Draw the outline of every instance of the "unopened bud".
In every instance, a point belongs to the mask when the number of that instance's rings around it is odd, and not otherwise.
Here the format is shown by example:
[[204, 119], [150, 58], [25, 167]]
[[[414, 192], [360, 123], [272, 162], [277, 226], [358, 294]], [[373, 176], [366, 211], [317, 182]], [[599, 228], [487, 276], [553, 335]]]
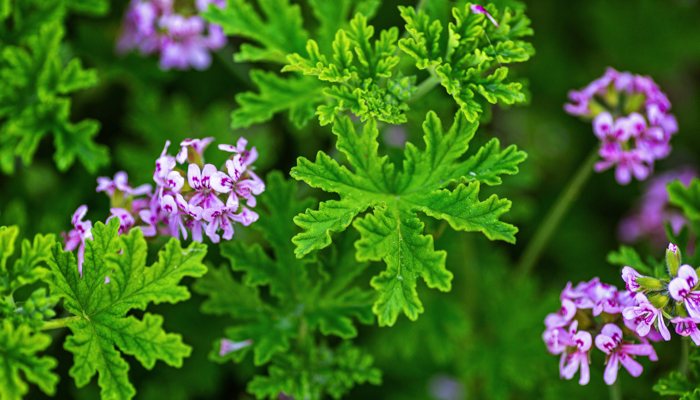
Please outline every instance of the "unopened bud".
[[663, 282], [659, 279], [648, 277], [638, 277], [635, 282], [644, 289], [649, 290], [658, 290], [663, 288]]
[[669, 297], [665, 295], [659, 295], [654, 295], [649, 297], [649, 300], [652, 305], [658, 309], [663, 309], [667, 304], [669, 300]]
[[679, 267], [681, 264], [681, 254], [680, 250], [676, 244], [670, 243], [667, 249], [666, 254], [667, 267], [668, 267], [669, 273], [673, 278], [677, 275]]
[[684, 304], [684, 302], [676, 302], [676, 312], [679, 316], [684, 317], [688, 317], [688, 314]]

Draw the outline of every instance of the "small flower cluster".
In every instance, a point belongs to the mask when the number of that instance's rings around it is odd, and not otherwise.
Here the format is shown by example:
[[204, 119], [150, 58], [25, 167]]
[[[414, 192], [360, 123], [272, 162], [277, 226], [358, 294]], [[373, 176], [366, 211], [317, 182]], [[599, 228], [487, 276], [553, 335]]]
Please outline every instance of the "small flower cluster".
[[653, 176], [649, 181], [639, 203], [631, 213], [621, 221], [618, 227], [618, 235], [623, 243], [633, 243], [645, 238], [650, 240], [652, 244], [661, 249], [667, 244], [664, 224], [668, 222], [673, 230], [674, 234], [678, 234], [682, 227], [688, 223], [687, 219], [680, 210], [671, 206], [669, 202], [669, 196], [666, 188], [667, 184], [675, 180], [680, 180], [685, 186], [689, 185], [693, 178], [698, 176], [694, 169], [689, 167], [684, 167], [669, 171], [663, 174]]
[[[120, 55], [137, 48], [142, 55], [160, 54], [160, 67], [165, 70], [173, 69], [179, 69], [183, 70], [192, 67], [199, 70], [207, 69], [211, 63], [211, 56], [210, 51], [222, 48], [226, 43], [226, 37], [221, 26], [214, 24], [208, 24], [198, 15], [186, 16], [174, 10], [174, 0], [132, 0], [125, 14], [121, 35], [118, 40], [116, 49]], [[196, 10], [204, 12], [211, 3], [220, 8], [225, 8], [226, 0], [196, 0]]]
[[[657, 326], [666, 341], [671, 339], [663, 320], [663, 315], [667, 316], [674, 325], [676, 333], [682, 336], [690, 336], [694, 343], [700, 347], [700, 332], [696, 324], [700, 324], [700, 288], [697, 271], [691, 266], [687, 264], [681, 264], [681, 253], [677, 246], [671, 243], [666, 251], [666, 259], [669, 277], [660, 279], [641, 275], [634, 269], [628, 266], [624, 267], [622, 271], [622, 278], [630, 291], [637, 292], [636, 298], [648, 299], [644, 305], [624, 310], [625, 318], [637, 318], [648, 319], [657, 316]], [[644, 336], [644, 331], [638, 331], [639, 335]]]
[[637, 304], [637, 300], [630, 291], [618, 291], [616, 287], [601, 283], [597, 277], [588, 282], [581, 282], [575, 287], [569, 282], [561, 294], [561, 308], [557, 313], [549, 314], [545, 319], [546, 330], [542, 335], [549, 352], [560, 356], [560, 376], [566, 379], [572, 379], [580, 367], [580, 385], [586, 385], [590, 379], [590, 354], [593, 344], [606, 355], [606, 367], [603, 380], [609, 385], [615, 382], [620, 364], [626, 368], [635, 377], [642, 373], [642, 366], [634, 360], [634, 356], [647, 356], [655, 362], [658, 358], [649, 340], [658, 340], [649, 324], [645, 335], [637, 334], [637, 327], [649, 321], [640, 321], [623, 319], [624, 310]]
[[[136, 188], [129, 187], [127, 174], [119, 171], [113, 179], [102, 177], [98, 178], [97, 192], [104, 192], [109, 195], [111, 203], [111, 214], [107, 222], [116, 217], [120, 223], [119, 234], [126, 233], [135, 227], [141, 229], [146, 237], [161, 235], [187, 239], [189, 231], [194, 241], [202, 241], [202, 231], [216, 244], [221, 238], [218, 232], [222, 231], [224, 240], [231, 240], [234, 233], [233, 224], [237, 222], [247, 226], [258, 220], [258, 214], [249, 209], [256, 206], [256, 197], [266, 189], [263, 181], [254, 173], [252, 164], [258, 157], [255, 147], [246, 151], [247, 141], [243, 138], [239, 139], [236, 146], [219, 144], [219, 149], [234, 154], [225, 162], [225, 171], [220, 171], [213, 165], [204, 163], [203, 152], [213, 138], [200, 139], [188, 139], [180, 143], [180, 150], [176, 156], [171, 156], [166, 153], [171, 142], [166, 142], [165, 148], [157, 160], [153, 178], [156, 184], [155, 190], [149, 185], [143, 185]], [[63, 235], [65, 250], [71, 251], [78, 247], [78, 265], [81, 276], [86, 239], [92, 239], [92, 221], [82, 221], [87, 212], [87, 206], [81, 205], [72, 217], [73, 230]], [[187, 164], [186, 173], [177, 164]]]
[[565, 110], [572, 115], [593, 118], [593, 132], [602, 141], [599, 153], [603, 160], [597, 163], [594, 168], [598, 173], [616, 165], [616, 178], [619, 184], [629, 184], [633, 175], [639, 180], [645, 180], [652, 171], [655, 160], [665, 158], [671, 152], [670, 139], [678, 130], [677, 121], [669, 112], [671, 105], [667, 97], [651, 78], [617, 71], [609, 67], [604, 75], [581, 90], [569, 92], [569, 97], [573, 104], [565, 104]]

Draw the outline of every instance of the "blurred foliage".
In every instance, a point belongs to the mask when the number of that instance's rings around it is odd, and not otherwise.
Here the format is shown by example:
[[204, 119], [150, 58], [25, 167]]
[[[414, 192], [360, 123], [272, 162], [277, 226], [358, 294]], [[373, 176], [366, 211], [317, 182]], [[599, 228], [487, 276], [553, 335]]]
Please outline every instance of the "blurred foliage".
[[[697, 0], [597, 0], [570, 2], [545, 0], [525, 2], [535, 35], [528, 38], [538, 53], [526, 63], [511, 65], [509, 80], [521, 82], [529, 102], [528, 107], [493, 108], [474, 135], [471, 146], [475, 150], [495, 137], [529, 153], [520, 173], [500, 186], [482, 187], [483, 194], [509, 198], [515, 206], [502, 220], [519, 226], [518, 244], [492, 243], [481, 237], [447, 229], [440, 235], [440, 222], [419, 215], [427, 234], [435, 234], [434, 249], [447, 251], [446, 266], [454, 275], [450, 294], [417, 287], [425, 312], [415, 323], [403, 317], [392, 328], [360, 327], [352, 345], [374, 355], [374, 365], [382, 371], [383, 386], [363, 385], [353, 388], [346, 398], [417, 399], [575, 399], [608, 398], [609, 392], [602, 379], [604, 359], [593, 357], [589, 386], [559, 379], [557, 358], [548, 354], [541, 339], [544, 316], [556, 308], [558, 295], [568, 280], [576, 283], [599, 275], [602, 281], [622, 287], [618, 266], [605, 263], [607, 253], [620, 249], [615, 234], [618, 222], [642, 193], [641, 183], [620, 187], [610, 173], [594, 174], [529, 278], [513, 276], [513, 265], [565, 183], [597, 142], [590, 125], [562, 112], [567, 90], [580, 88], [602, 74], [606, 66], [652, 76], [669, 96], [681, 130], [673, 139], [673, 154], [655, 166], [657, 172], [700, 161], [700, 126], [700, 5]], [[161, 72], [155, 59], [130, 55], [118, 59], [113, 50], [127, 1], [46, 1], [0, 0], [2, 51], [22, 52], [38, 63], [30, 43], [40, 43], [41, 31], [38, 27], [9, 41], [3, 34], [12, 30], [7, 4], [60, 4], [60, 12], [50, 17], [31, 13], [54, 29], [49, 51], [40, 55], [52, 59], [35, 73], [67, 72], [71, 63], [90, 76], [91, 86], [63, 93], [55, 86], [36, 86], [36, 82], [11, 95], [38, 95], [34, 108], [46, 102], [62, 105], [49, 115], [57, 125], [30, 132], [87, 140], [97, 149], [109, 148], [111, 156], [98, 152], [93, 164], [76, 155], [80, 163], [58, 162], [59, 145], [40, 139], [19, 149], [31, 149], [30, 165], [19, 162], [15, 136], [6, 133], [23, 110], [0, 111], [0, 142], [15, 172], [0, 179], [0, 224], [20, 226], [17, 241], [39, 234], [57, 234], [70, 228], [70, 216], [80, 204], [87, 204], [98, 220], [109, 214], [107, 198], [95, 192], [95, 170], [103, 177], [125, 169], [134, 185], [150, 183], [154, 162], [167, 140], [176, 143], [187, 137], [215, 136], [218, 143], [233, 143], [243, 135], [259, 148], [261, 172], [276, 169], [288, 174], [299, 156], [313, 158], [319, 149], [337, 157], [331, 127], [313, 123], [316, 98], [295, 110], [285, 105], [284, 87], [309, 96], [322, 88], [317, 77], [280, 74], [286, 53], [306, 54], [307, 39], [315, 39], [324, 54], [332, 54], [332, 32], [347, 28], [356, 11], [362, 11], [378, 32], [398, 26], [399, 39], [408, 37], [398, 6], [422, 6], [429, 16], [445, 27], [453, 21], [452, 6], [464, 7], [465, 1], [432, 0], [338, 1], [228, 1], [249, 7], [257, 25], [227, 28], [236, 35], [205, 72]], [[267, 369], [255, 366], [251, 356], [239, 363], [214, 364], [206, 359], [212, 342], [222, 338], [227, 321], [197, 312], [203, 297], [178, 305], [158, 305], [155, 312], [165, 315], [164, 329], [179, 332], [194, 351], [179, 370], [159, 364], [149, 371], [130, 359], [130, 379], [142, 398], [250, 399], [245, 386], [255, 375], [266, 376]], [[378, 123], [379, 151], [397, 164], [404, 153], [389, 140], [397, 134], [416, 144], [423, 139], [421, 124], [430, 108], [446, 123], [458, 110], [444, 88], [438, 87], [404, 112], [407, 122], [398, 128]], [[623, 398], [650, 399], [659, 397], [651, 388], [661, 379], [675, 379], [682, 351], [680, 340], [657, 344], [658, 362], [643, 361], [644, 373], [638, 380], [620, 373]], [[100, 390], [95, 382], [77, 391], [67, 372], [74, 359], [60, 345], [67, 333], [56, 331], [50, 354], [58, 360], [56, 398], [96, 399]], [[228, 116], [244, 115], [243, 103], [261, 97], [259, 107], [269, 113], [247, 125]], [[646, 256], [660, 260], [664, 250], [643, 242], [635, 246], [642, 262], [652, 266]], [[514, 0], [492, 1], [496, 9], [523, 10], [525, 3]], [[238, 228], [236, 234], [247, 243], [264, 242], [254, 230]], [[253, 34], [279, 28], [278, 42], [262, 43]], [[357, 280], [367, 282], [384, 267], [371, 263]], [[228, 265], [213, 247], [206, 259], [210, 265]], [[51, 130], [56, 127], [80, 127], [86, 119], [100, 130]], [[17, 298], [28, 299], [38, 287], [31, 285], [17, 290]], [[213, 147], [205, 156], [216, 165], [223, 160]], [[28, 398], [45, 398], [39, 388], [30, 384]], [[298, 194], [304, 199], [312, 190], [302, 184]], [[284, 31], [303, 23], [306, 33]], [[316, 190], [313, 195], [324, 201], [334, 198]], [[7, 59], [2, 56], [0, 68], [11, 72]], [[429, 76], [423, 71], [415, 70], [419, 82]], [[338, 342], [328, 338], [327, 348], [338, 348]], [[234, 52], [242, 63], [231, 62]], [[3, 79], [2, 85], [18, 85]], [[261, 289], [265, 301], [270, 293]], [[231, 272], [240, 281], [240, 272]]]

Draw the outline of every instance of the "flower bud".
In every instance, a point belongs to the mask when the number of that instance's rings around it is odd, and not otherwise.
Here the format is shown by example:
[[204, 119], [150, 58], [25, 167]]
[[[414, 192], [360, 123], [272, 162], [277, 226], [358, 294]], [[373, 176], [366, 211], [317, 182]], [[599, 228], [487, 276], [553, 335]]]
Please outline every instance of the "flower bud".
[[684, 304], [684, 302], [676, 302], [676, 313], [681, 317], [688, 317], [688, 314]]
[[658, 295], [653, 295], [648, 297], [649, 300], [652, 305], [658, 309], [663, 309], [667, 304], [669, 300], [668, 296], [664, 295], [656, 294]]
[[679, 266], [681, 265], [681, 254], [680, 250], [676, 244], [670, 243], [666, 252], [666, 256], [667, 266], [670, 274], [673, 278], [677, 275]]
[[650, 277], [636, 277], [636, 283], [646, 290], [658, 290], [663, 288], [663, 282], [658, 279]]

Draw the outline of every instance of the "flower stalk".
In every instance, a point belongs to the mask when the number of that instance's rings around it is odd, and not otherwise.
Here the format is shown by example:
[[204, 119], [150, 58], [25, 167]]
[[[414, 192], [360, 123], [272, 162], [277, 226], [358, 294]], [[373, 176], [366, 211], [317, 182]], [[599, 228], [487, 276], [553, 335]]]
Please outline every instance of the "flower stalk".
[[77, 321], [83, 318], [78, 316], [74, 316], [72, 317], [62, 318], [45, 321], [43, 325], [38, 330], [48, 330], [61, 328], [65, 327], [70, 322]]
[[591, 175], [594, 165], [598, 159], [598, 149], [596, 148], [589, 154], [572, 179], [561, 193], [545, 218], [538, 228], [532, 239], [528, 244], [518, 263], [517, 271], [519, 275], [526, 275], [530, 273], [532, 269], [539, 259], [543, 251], [565, 215], [573, 203], [577, 200], [581, 190]]

